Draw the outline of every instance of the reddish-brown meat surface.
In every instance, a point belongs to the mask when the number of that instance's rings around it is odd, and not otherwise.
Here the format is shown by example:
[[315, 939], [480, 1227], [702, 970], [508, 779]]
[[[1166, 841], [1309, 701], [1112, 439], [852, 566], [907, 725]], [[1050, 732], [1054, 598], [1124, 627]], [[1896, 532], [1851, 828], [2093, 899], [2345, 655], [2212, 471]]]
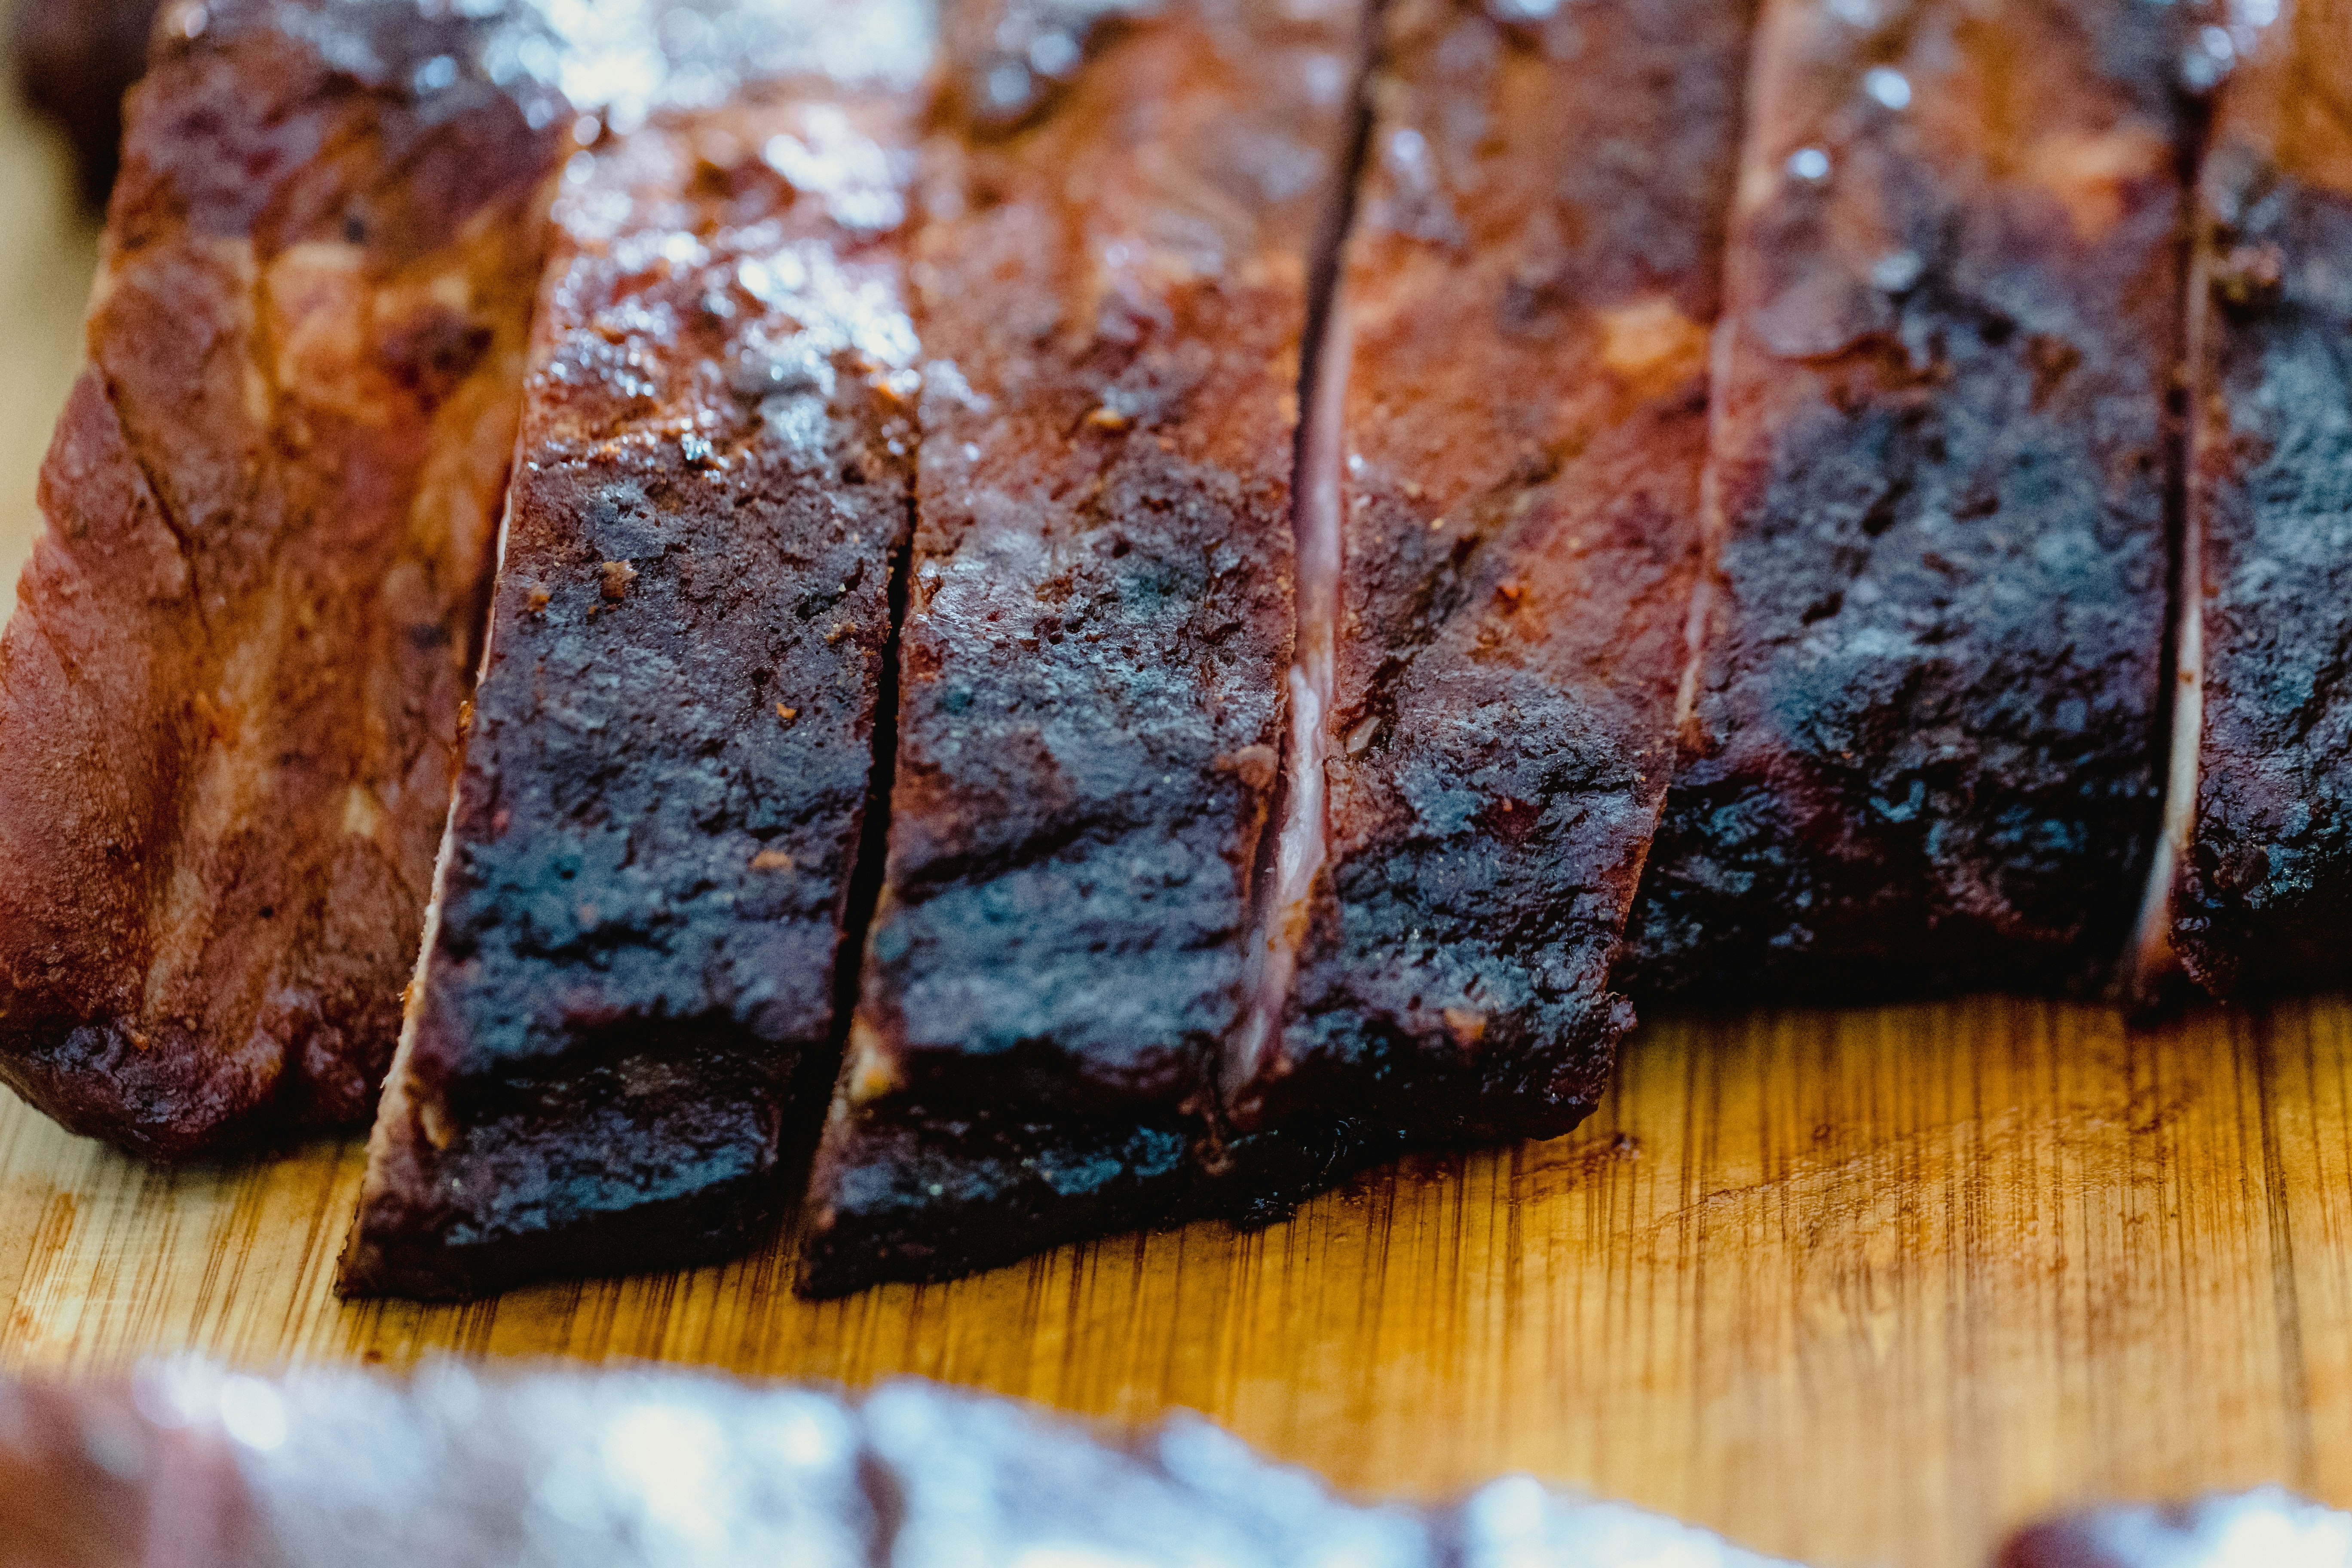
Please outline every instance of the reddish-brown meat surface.
[[226, 1], [181, 15], [132, 108], [87, 338], [91, 361], [63, 415], [42, 479], [46, 529], [23, 579], [0, 657], [0, 1077], [69, 1126], [156, 1157], [180, 1156], [286, 1125], [347, 1122], [365, 1115], [392, 1050], [447, 801], [460, 702], [468, 688], [543, 239], [541, 206], [569, 112], [527, 77], [493, 87], [481, 61], [527, 24], [502, 15], [469, 21], [404, 0]]
[[957, 1272], [1077, 1234], [1180, 1213], [1208, 1104], [1212, 1057], [1243, 1011], [1254, 866], [1275, 783], [1292, 633], [1290, 478], [1310, 258], [1341, 158], [1359, 13], [1354, 1], [1186, 0], [1095, 28], [1055, 17], [1104, 9], [973, 3], [952, 9], [948, 37], [957, 86], [943, 130], [929, 143], [914, 278], [926, 359], [919, 513], [907, 612], [887, 886], [870, 935], [850, 1055], [814, 1175], [803, 1283], [834, 1291], [882, 1277]]
[[[527, 382], [520, 471], [441, 891], [407, 1043], [387, 1092], [343, 1289], [428, 1295], [477, 1293], [537, 1273], [608, 1271], [705, 1256], [734, 1246], [777, 1199], [779, 1140], [803, 1053], [823, 1052], [834, 1032], [835, 961], [858, 856], [890, 626], [889, 578], [912, 514], [915, 353], [900, 242], [929, 47], [919, 11], [897, 5], [904, 42], [857, 80], [812, 75], [739, 89], [721, 109], [672, 112], [597, 151], [568, 178]], [[845, 5], [806, 0], [758, 12], [765, 26], [821, 37], [845, 21]]]
[[1710, 329], [1740, 131], [1749, 8], [1740, 0], [1597, 0], [1512, 26], [1462, 0], [1399, 0], [1389, 8], [1368, 166], [1341, 291], [1354, 344], [1342, 409], [1334, 681], [1319, 768], [1328, 788], [1328, 857], [1306, 904], [1297, 973], [1277, 1031], [1226, 1063], [1241, 1179], [1253, 1201], [1293, 1197], [1351, 1160], [1409, 1142], [1558, 1134], [1590, 1111], [1631, 1015], [1606, 979], [1672, 768], [1674, 706], [1699, 547]]
[[[2202, 649], [2201, 730], [2194, 784], [2194, 823], [2178, 890], [2173, 942], [2192, 976], [2220, 994], [2343, 986], [2352, 943], [2352, 6], [2342, 0], [2298, 0], [2267, 30], [2239, 29], [2240, 65], [2220, 91], [2213, 142], [2201, 180], [2193, 341], [2189, 590], [2183, 647]], [[2199, 711], [2193, 689], [2181, 702], [2185, 721]]]
[[1629, 989], [1735, 1005], [1783, 995], [1840, 1000], [1978, 986], [2050, 988], [2100, 973], [2121, 954], [2152, 843], [2168, 564], [2163, 406], [2179, 345], [2180, 175], [2189, 119], [2174, 83], [2183, 8], [2127, 0], [1927, 0], [1909, 5], [1775, 0], [1763, 12], [1750, 132], [1729, 254], [1711, 477], [1718, 509], [1693, 730], [1629, 936]]

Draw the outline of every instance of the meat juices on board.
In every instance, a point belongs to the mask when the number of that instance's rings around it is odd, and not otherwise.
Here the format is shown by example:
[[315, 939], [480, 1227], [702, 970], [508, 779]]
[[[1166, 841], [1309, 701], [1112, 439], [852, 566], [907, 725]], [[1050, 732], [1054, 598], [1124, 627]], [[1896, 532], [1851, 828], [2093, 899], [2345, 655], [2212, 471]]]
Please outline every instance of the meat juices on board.
[[718, 108], [667, 108], [583, 156], [567, 180], [536, 331], [490, 639], [409, 1028], [376, 1124], [362, 1212], [340, 1284], [352, 1293], [472, 1295], [543, 1273], [611, 1273], [734, 1251], [781, 1199], [780, 1143], [805, 1063], [834, 1037], [835, 967], [858, 859], [890, 627], [890, 572], [904, 546], [913, 488], [916, 344], [905, 301], [904, 223], [931, 25], [919, 0], [765, 0], [690, 16], [698, 32], [662, 61], [670, 95], [706, 100], [699, 66], [727, 82]]
[[1299, 942], [1292, 984], [1273, 987], [1223, 1066], [1240, 1204], [1286, 1203], [1349, 1167], [1408, 1143], [1556, 1135], [1580, 1121], [1601, 1091], [1632, 1012], [1606, 981], [1674, 762], [1674, 710], [1699, 545], [1710, 330], [1740, 132], [1749, 15], [1744, 0], [1602, 0], [1512, 22], [1461, 0], [1393, 0], [1373, 81], [1369, 160], [1339, 295], [1351, 351], [1334, 353], [1333, 437], [1300, 489], [1334, 496], [1336, 591], [1301, 592], [1300, 683], [1312, 686], [1310, 646], [1328, 648], [1320, 732], [1290, 769], [1328, 780], [1328, 853], [1300, 906], [1278, 910], [1268, 942]]
[[1691, 732], [1628, 938], [1628, 989], [1710, 1000], [1853, 1000], [1976, 987], [2052, 989], [2099, 978], [2124, 952], [2158, 822], [2157, 746], [2168, 581], [2164, 403], [2179, 345], [2180, 174], [2192, 121], [2173, 77], [2185, 36], [2180, 9], [2126, 0], [1767, 1], [1760, 24], [1749, 136], [1730, 244], [1711, 470], [1715, 501]]
[[914, 281], [926, 370], [918, 516], [907, 612], [887, 868], [844, 1072], [813, 1176], [803, 1287], [833, 1293], [881, 1279], [955, 1274], [1087, 1234], [1181, 1217], [1195, 1183], [1195, 1145], [1207, 1134], [1214, 1057], [1244, 1006], [1255, 865], [1276, 782], [1293, 632], [1291, 477], [1311, 259], [1337, 198], [1362, 17], [1355, 0], [1196, 0], [1135, 7], [972, 3], [951, 6], [946, 39], [955, 91], [928, 146]]
[[554, 88], [520, 70], [540, 32], [528, 11], [461, 16], [396, 0], [220, 0], [165, 16], [153, 71], [131, 100], [126, 149], [88, 323], [89, 363], [61, 416], [41, 481], [45, 521], [0, 652], [0, 1077], [68, 1126], [153, 1157], [181, 1157], [293, 1126], [345, 1123], [365, 1116], [392, 1049], [447, 803], [459, 705], [469, 687], [542, 245], [544, 198], [571, 118]]
[[2220, 995], [2342, 986], [2352, 937], [2352, 5], [2344, 0], [2288, 0], [2267, 27], [2234, 25], [2236, 66], [2221, 88], [2200, 186], [2192, 286], [2190, 461], [2181, 636], [2185, 678], [2177, 717], [2172, 847], [2179, 850], [2170, 941], [2192, 978]]

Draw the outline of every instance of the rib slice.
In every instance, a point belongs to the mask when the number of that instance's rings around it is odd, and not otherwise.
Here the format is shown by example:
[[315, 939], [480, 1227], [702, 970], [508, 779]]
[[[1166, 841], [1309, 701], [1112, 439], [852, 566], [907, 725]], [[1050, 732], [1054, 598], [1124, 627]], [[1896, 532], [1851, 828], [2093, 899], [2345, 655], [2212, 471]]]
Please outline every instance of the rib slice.
[[1181, 1215], [1193, 1191], [1217, 1049], [1243, 1013], [1255, 863], [1276, 780], [1293, 627], [1290, 479], [1311, 258], [1342, 159], [1360, 19], [1353, 0], [1173, 0], [1165, 5], [1013, 6], [975, 0], [949, 10], [953, 103], [925, 153], [927, 210], [914, 268], [928, 372], [887, 867], [843, 1076], [814, 1169], [802, 1287], [834, 1293], [883, 1278], [939, 1277], [1023, 1255], [1063, 1238]]
[[290, 1126], [350, 1122], [366, 1114], [392, 1049], [441, 826], [514, 427], [529, 313], [543, 247], [542, 199], [571, 120], [552, 88], [504, 67], [535, 53], [527, 15], [479, 18], [395, 0], [224, 0], [167, 17], [152, 73], [131, 100], [127, 145], [87, 331], [90, 362], [62, 416], [41, 481], [46, 521], [0, 652], [0, 1077], [69, 1127], [156, 1158], [181, 1157]]
[[2238, 68], [2221, 88], [2203, 177], [2192, 288], [2191, 457], [2181, 646], [2183, 668], [2202, 681], [2184, 684], [2177, 716], [2176, 836], [2190, 838], [2180, 864], [2171, 937], [2190, 976], [2218, 994], [2342, 986], [2352, 929], [2352, 6], [2340, 0], [2300, 0], [2266, 29], [2238, 26]]
[[[376, 1125], [361, 1215], [341, 1278], [346, 1292], [466, 1296], [532, 1277], [679, 1264], [731, 1250], [776, 1202], [780, 1141], [804, 1057], [834, 1035], [835, 965], [857, 865], [890, 633], [890, 582], [911, 516], [916, 344], [906, 310], [902, 234], [929, 26], [920, 5], [797, 0], [689, 15], [778, 74], [727, 88], [719, 108], [671, 107], [592, 151], [569, 176], [537, 328], [489, 646], [408, 1030]], [[663, 61], [672, 95], [693, 94], [709, 40]]]
[[1225, 1064], [1236, 1207], [1283, 1203], [1400, 1144], [1555, 1135], [1580, 1121], [1600, 1093], [1632, 1011], [1606, 982], [1674, 761], [1674, 708], [1699, 549], [1710, 331], [1739, 137], [1749, 12], [1743, 0], [1600, 0], [1516, 23], [1448, 0], [1398, 0], [1389, 7], [1365, 181], [1340, 295], [1353, 345], [1328, 444], [1309, 443], [1307, 493], [1329, 496], [1330, 549], [1302, 529], [1298, 705], [1290, 794], [1260, 1003]]
[[2179, 225], [2188, 116], [2173, 77], [2182, 37], [2179, 10], [2129, 0], [1925, 0], [1908, 6], [1772, 0], [1762, 15], [1750, 134], [1731, 241], [1711, 465], [1716, 508], [1692, 731], [1629, 937], [1628, 989], [1706, 1000], [1853, 999], [1980, 987], [2055, 989], [2101, 975], [2122, 955], [2152, 845], [2167, 581], [2165, 396], [2179, 345]]

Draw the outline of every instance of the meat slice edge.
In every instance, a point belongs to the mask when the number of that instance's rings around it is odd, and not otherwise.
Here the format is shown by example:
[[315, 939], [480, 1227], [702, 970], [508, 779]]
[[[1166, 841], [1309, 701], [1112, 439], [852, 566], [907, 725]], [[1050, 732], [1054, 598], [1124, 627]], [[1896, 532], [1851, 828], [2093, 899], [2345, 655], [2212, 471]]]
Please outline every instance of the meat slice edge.
[[[1181, 1218], [1190, 1210], [1213, 1109], [1213, 1059], [1244, 1005], [1255, 879], [1283, 740], [1283, 684], [1294, 628], [1290, 507], [1301, 348], [1316, 250], [1346, 150], [1361, 13], [1355, 1], [1199, 0], [1079, 20], [1080, 8], [974, 3], [950, 9], [952, 110], [929, 145], [917, 276], [927, 371], [918, 524], [901, 650], [902, 685], [887, 876], [868, 942], [859, 1008], [812, 1183], [800, 1285], [830, 1295], [885, 1278], [939, 1278], [1003, 1261], [1077, 1235]], [[1056, 58], [1075, 67], [1058, 82], [1031, 69]]]
[[2183, 699], [2171, 944], [2191, 978], [2220, 996], [2342, 987], [2352, 931], [2352, 786], [2344, 773], [2352, 737], [2352, 8], [2340, 0], [2300, 0], [2265, 27], [2234, 20], [2235, 69], [2219, 89], [2212, 141], [2199, 189], [2194, 277], [2188, 548], [2183, 616]]
[[1763, 14], [1751, 134], [1727, 268], [1727, 340], [1711, 471], [1720, 503], [1694, 729], [1628, 936], [1628, 990], [1698, 999], [1854, 1001], [1974, 988], [2057, 989], [2101, 984], [2124, 954], [2155, 837], [2168, 565], [2165, 399], [2179, 345], [2180, 178], [2195, 121], [2174, 77], [2189, 36], [2175, 11], [2117, 0], [1847, 11], [1782, 0]]
[[21, 583], [0, 668], [0, 1078], [68, 1126], [153, 1158], [183, 1157], [293, 1126], [341, 1124], [366, 1115], [391, 1050], [441, 825], [514, 426], [546, 195], [569, 116], [551, 85], [501, 68], [540, 33], [533, 14], [430, 15], [407, 0], [335, 4], [223, 0], [163, 30], [152, 73], [136, 93], [87, 331], [90, 363], [68, 405], [42, 478], [45, 530]]
[[[714, 70], [742, 70], [765, 39], [839, 68], [735, 84], [718, 108], [671, 108], [592, 149], [568, 177], [536, 332], [490, 640], [406, 1037], [375, 1129], [362, 1208], [339, 1281], [346, 1293], [465, 1297], [541, 1276], [678, 1266], [739, 1249], [784, 1195], [779, 1155], [787, 1126], [814, 1121], [804, 1074], [831, 1068], [836, 963], [858, 862], [891, 618], [890, 574], [904, 547], [912, 499], [916, 343], [907, 310], [903, 229], [931, 28], [926, 7], [801, 0], [693, 16], [730, 41]], [[824, 47], [855, 24], [896, 45], [877, 52]], [[707, 51], [677, 51], [664, 65], [682, 97]]]

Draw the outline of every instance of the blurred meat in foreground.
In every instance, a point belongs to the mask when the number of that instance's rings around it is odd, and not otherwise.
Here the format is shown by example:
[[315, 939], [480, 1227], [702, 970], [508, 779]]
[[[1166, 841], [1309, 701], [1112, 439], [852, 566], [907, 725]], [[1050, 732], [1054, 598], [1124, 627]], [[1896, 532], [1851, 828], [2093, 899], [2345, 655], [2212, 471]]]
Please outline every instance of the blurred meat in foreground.
[[[864, 1394], [649, 1369], [589, 1372], [547, 1365], [491, 1373], [457, 1362], [430, 1363], [406, 1381], [325, 1370], [260, 1378], [187, 1360], [142, 1363], [124, 1381], [73, 1385], [0, 1379], [0, 1564], [7, 1568], [1001, 1568], [1045, 1563], [1147, 1568], [1776, 1568], [1776, 1563], [1665, 1517], [1507, 1477], [1435, 1508], [1349, 1501], [1306, 1471], [1268, 1462], [1222, 1429], [1183, 1412], [1135, 1432], [1089, 1425], [1028, 1405], [905, 1379]], [[2343, 1568], [2352, 1563], [2352, 1517], [2270, 1489], [2176, 1506], [2112, 1506], [2032, 1525], [2001, 1549], [1996, 1568]]]
[[404, 1384], [352, 1373], [312, 1372], [270, 1380], [173, 1361], [141, 1366], [127, 1383], [73, 1388], [0, 1382], [0, 1563], [9, 1568], [987, 1568], [1021, 1563], [1419, 1568], [1540, 1564], [1770, 1568], [1769, 1562], [1695, 1529], [1628, 1507], [1551, 1492], [1524, 1477], [1496, 1481], [1453, 1506], [1426, 1510], [1347, 1502], [1307, 1472], [1265, 1462], [1221, 1429], [1187, 1414], [1120, 1436], [1020, 1404], [903, 1380], [864, 1394], [653, 1371], [478, 1373], [455, 1362], [429, 1365]]

